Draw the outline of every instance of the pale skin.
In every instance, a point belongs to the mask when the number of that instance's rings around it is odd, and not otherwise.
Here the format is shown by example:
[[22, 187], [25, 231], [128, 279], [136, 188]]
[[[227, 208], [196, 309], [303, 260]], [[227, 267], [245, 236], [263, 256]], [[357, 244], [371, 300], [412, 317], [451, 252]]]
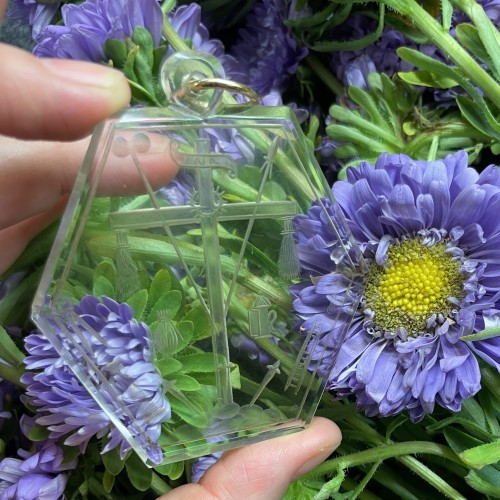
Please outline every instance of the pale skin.
[[[130, 91], [126, 80], [121, 73], [106, 67], [77, 61], [41, 60], [20, 49], [0, 44], [0, 98], [0, 273], [6, 270], [22, 252], [30, 240], [61, 213], [80, 167], [88, 144], [87, 136], [95, 125], [113, 113], [127, 106], [130, 100]], [[211, 467], [199, 483], [184, 485], [162, 496], [159, 500], [228, 499], [280, 499], [290, 483], [326, 459], [339, 446], [341, 434], [335, 423], [323, 418], [315, 418], [307, 429], [301, 432], [226, 452], [216, 464]], [[173, 167], [165, 170], [164, 165], [161, 172], [151, 172], [160, 182], [176, 174]], [[116, 177], [111, 175], [102, 191], [112, 193]], [[8, 0], [0, 0], [0, 20], [5, 10]], [[132, 192], [134, 179], [129, 182]]]

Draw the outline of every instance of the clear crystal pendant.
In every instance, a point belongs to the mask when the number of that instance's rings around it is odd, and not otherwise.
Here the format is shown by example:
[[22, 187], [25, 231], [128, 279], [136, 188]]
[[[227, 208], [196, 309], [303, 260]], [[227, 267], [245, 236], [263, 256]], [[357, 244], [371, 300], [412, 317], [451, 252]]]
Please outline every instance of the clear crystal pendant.
[[[361, 280], [355, 273], [361, 259], [341, 214], [324, 211], [323, 203], [332, 194], [291, 111], [288, 107], [266, 107], [250, 102], [227, 104], [227, 90], [254, 97], [248, 88], [224, 80], [218, 61], [206, 53], [172, 55], [163, 68], [162, 79], [170, 104], [163, 108], [130, 108], [96, 128], [33, 304], [33, 319], [131, 446], [150, 465], [165, 464], [235, 447], [303, 429], [312, 418], [335, 360], [330, 349], [342, 341], [344, 331], [339, 327], [326, 346], [320, 343], [321, 323], [307, 330], [296, 328], [298, 317], [293, 308], [293, 288], [314, 279], [303, 269], [294, 222], [296, 217], [317, 206], [337, 238], [332, 244], [332, 267], [343, 270], [350, 281], [345, 293], [355, 297]], [[111, 340], [86, 316], [78, 313], [86, 295], [130, 306], [133, 324], [141, 325], [147, 334], [143, 356], [152, 365], [169, 412], [149, 427], [144, 427], [144, 414], [156, 407], [146, 399], [137, 413], [130, 404], [129, 389], [122, 394], [113, 384], [121, 363], [103, 366], [97, 353], [120, 342], [119, 335]], [[339, 306], [330, 313], [344, 325], [353, 308]], [[137, 387], [137, 399], [148, 393]], [[131, 357], [138, 347], [130, 340]], [[320, 356], [330, 348], [328, 359]]]

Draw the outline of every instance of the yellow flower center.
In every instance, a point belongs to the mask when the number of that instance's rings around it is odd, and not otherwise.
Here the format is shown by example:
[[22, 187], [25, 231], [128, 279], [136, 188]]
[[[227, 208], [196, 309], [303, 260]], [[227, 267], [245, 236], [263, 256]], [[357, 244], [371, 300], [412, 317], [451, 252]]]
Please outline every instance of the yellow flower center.
[[385, 265], [372, 264], [366, 290], [366, 306], [375, 313], [374, 321], [378, 329], [393, 332], [399, 327], [404, 327], [410, 335], [424, 331], [427, 319], [434, 314], [449, 315], [452, 305], [449, 301], [450, 297], [462, 298], [463, 279], [459, 271], [461, 263], [457, 260], [452, 260], [451, 255], [445, 252], [445, 244], [439, 243], [429, 247], [424, 246], [419, 240], [411, 239], [399, 243], [390, 247], [388, 251], [388, 259]]

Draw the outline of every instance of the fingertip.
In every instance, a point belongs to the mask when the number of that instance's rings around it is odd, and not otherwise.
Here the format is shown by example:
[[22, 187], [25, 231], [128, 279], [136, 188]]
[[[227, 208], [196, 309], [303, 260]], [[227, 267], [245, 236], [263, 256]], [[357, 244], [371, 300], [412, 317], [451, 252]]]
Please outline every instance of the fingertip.
[[74, 140], [88, 134], [98, 123], [129, 104], [130, 100], [130, 89], [126, 78], [122, 73], [106, 66], [87, 62], [55, 59], [40, 59], [25, 51], [11, 46], [0, 44], [0, 54], [4, 74], [10, 77], [0, 80], [0, 89], [3, 104], [0, 116], [0, 134], [27, 139], [39, 139]]
[[61, 91], [68, 92], [73, 89], [68, 95], [76, 94], [81, 94], [82, 90], [90, 96], [95, 94], [94, 98], [101, 100], [102, 104], [100, 111], [104, 117], [108, 116], [124, 108], [130, 103], [131, 95], [130, 87], [124, 74], [120, 71], [108, 66], [82, 61], [55, 59], [46, 59], [42, 58], [37, 60], [47, 71], [65, 87]]
[[302, 438], [307, 444], [305, 445], [315, 451], [310, 458], [303, 463], [293, 474], [292, 479], [295, 480], [308, 472], [328, 458], [340, 445], [342, 438], [341, 432], [337, 424], [327, 418], [319, 417], [315, 417], [312, 421], [310, 426], [303, 432]]
[[226, 499], [238, 497], [248, 499], [273, 498], [281, 498], [290, 483], [322, 462], [334, 451], [341, 441], [341, 434], [337, 425], [327, 419], [318, 417], [313, 420], [308, 428], [302, 431], [226, 452], [220, 460], [206, 472], [199, 483], [216, 498]]

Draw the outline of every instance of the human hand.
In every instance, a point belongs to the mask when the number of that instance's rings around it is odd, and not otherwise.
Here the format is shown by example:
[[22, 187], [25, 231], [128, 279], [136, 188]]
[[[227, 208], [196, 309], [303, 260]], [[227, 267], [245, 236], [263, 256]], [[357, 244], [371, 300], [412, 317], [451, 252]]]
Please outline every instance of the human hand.
[[273, 439], [226, 452], [218, 462], [209, 468], [198, 484], [182, 485], [166, 495], [161, 496], [158, 500], [228, 500], [232, 499], [259, 500], [270, 500], [282, 498], [289, 484], [325, 460], [338, 446], [341, 440], [340, 429], [331, 421], [324, 418], [316, 417], [305, 431]]
[[[28, 243], [35, 235], [56, 218], [61, 211], [83, 159], [87, 145], [85, 140], [74, 143], [30, 142], [21, 139], [38, 139], [66, 141], [76, 139], [88, 134], [97, 123], [129, 103], [130, 91], [126, 80], [122, 73], [99, 65], [74, 61], [38, 59], [25, 51], [0, 43], [0, 93], [2, 100], [0, 111], [0, 165], [0, 273], [6, 270], [20, 254]], [[0, 0], [0, 21], [8, 1]]]

